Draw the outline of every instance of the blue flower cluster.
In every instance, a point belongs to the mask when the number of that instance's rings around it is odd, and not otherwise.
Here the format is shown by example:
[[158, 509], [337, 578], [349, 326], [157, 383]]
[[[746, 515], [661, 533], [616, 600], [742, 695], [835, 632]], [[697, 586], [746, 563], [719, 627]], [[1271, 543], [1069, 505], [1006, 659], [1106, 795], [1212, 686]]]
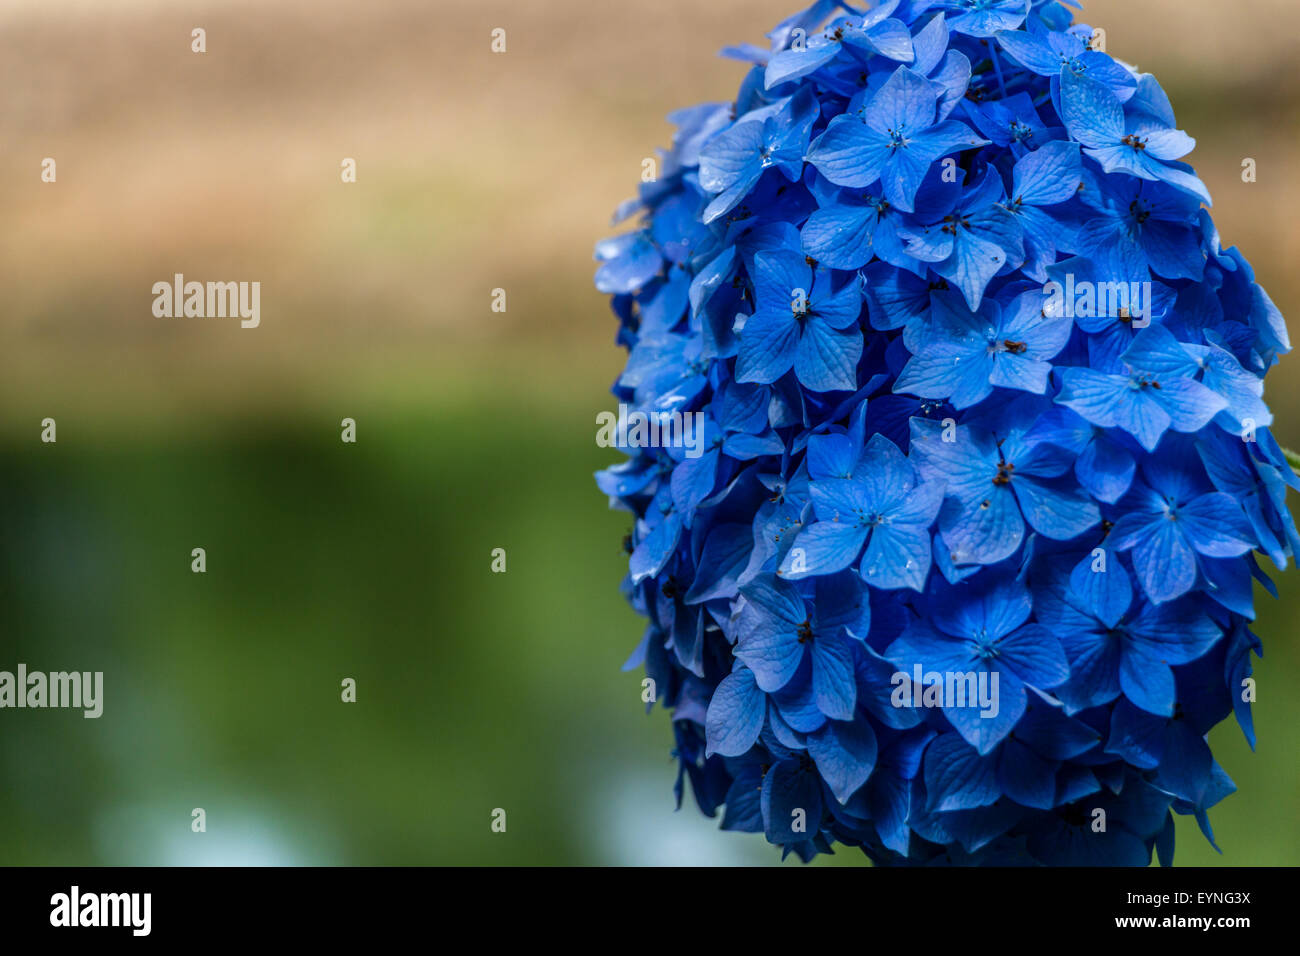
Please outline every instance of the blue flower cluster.
[[629, 359], [613, 390], [621, 406], [661, 423], [699, 421], [699, 447], [625, 441], [627, 460], [597, 474], [598, 487], [635, 518], [624, 594], [649, 623], [629, 667], [642, 666], [673, 717], [680, 803], [685, 777], [706, 815], [725, 807], [722, 828], [757, 832], [806, 860], [843, 842], [880, 863], [1140, 865], [1173, 859], [1173, 813], [1192, 814], [1213, 843], [1206, 811], [1235, 788], [1206, 745], [1206, 732], [1233, 711], [1251, 745], [1253, 579], [1271, 588], [1256, 552], [1283, 568], [1300, 541], [1285, 504], [1286, 486], [1300, 487], [1270, 431], [1262, 377], [1289, 347], [1284, 321], [1238, 250], [1221, 248], [1202, 181], [1180, 159], [1192, 149], [1156, 79], [1106, 55], [1059, 0], [884, 0], [867, 10], [821, 0], [770, 32], [771, 50], [742, 45], [725, 52], [752, 65], [735, 100], [681, 110], [658, 176], [616, 214], [642, 226], [597, 245], [597, 288], [611, 297]]

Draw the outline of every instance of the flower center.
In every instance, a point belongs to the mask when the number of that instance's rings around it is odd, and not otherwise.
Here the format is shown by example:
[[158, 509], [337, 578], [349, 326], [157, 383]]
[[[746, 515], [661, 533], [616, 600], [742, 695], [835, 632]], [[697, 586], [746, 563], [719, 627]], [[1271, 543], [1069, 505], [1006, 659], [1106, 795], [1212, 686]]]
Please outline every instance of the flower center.
[[1135, 222], [1140, 225], [1145, 223], [1151, 217], [1151, 209], [1144, 203], [1140, 200], [1135, 200], [1129, 205], [1129, 210]]
[[945, 216], [943, 220], [944, 224], [941, 228], [941, 231], [949, 234], [956, 235], [958, 227], [969, 229], [970, 227], [968, 219], [961, 214]]

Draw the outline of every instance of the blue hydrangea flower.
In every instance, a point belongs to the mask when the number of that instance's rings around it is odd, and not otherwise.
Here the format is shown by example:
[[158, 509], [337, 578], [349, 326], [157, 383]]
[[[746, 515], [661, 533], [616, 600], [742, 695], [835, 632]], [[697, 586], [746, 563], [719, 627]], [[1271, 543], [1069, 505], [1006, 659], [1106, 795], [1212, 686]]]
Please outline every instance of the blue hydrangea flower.
[[1300, 484], [1272, 434], [1263, 378], [1289, 346], [1285, 323], [1239, 251], [1221, 247], [1204, 185], [1182, 160], [1193, 148], [1157, 81], [1098, 50], [1062, 0], [884, 0], [867, 8], [818, 0], [768, 33], [770, 45], [725, 51], [750, 66], [735, 100], [682, 110], [659, 176], [615, 214], [638, 225], [596, 246], [596, 288], [610, 295], [628, 360], [612, 391], [627, 413], [655, 423], [660, 440], [623, 440], [625, 460], [597, 474], [598, 487], [631, 518], [624, 595], [648, 623], [628, 666], [644, 668], [672, 721], [679, 803], [689, 786], [703, 812], [807, 860], [842, 843], [881, 864], [1138, 865], [1174, 859], [1174, 815], [1191, 815], [1213, 844], [1208, 811], [1235, 788], [1206, 743], [1206, 733], [1232, 713], [1255, 746], [1248, 681], [1262, 644], [1250, 630], [1258, 553], [1283, 569], [1300, 544], [1285, 494]]
[[915, 194], [934, 161], [959, 148], [985, 144], [966, 124], [953, 120], [938, 120], [938, 110], [943, 88], [906, 67], [899, 67], [860, 109], [834, 117], [808, 151], [808, 161], [829, 181], [839, 186], [864, 187], [880, 181], [887, 201], [904, 212], [912, 212]]
[[755, 311], [739, 330], [740, 345], [735, 368], [736, 381], [771, 384], [793, 369], [801, 386], [819, 392], [854, 389], [856, 368], [864, 344], [856, 326], [862, 303], [860, 280], [853, 279], [834, 292], [831, 270], [819, 269], [815, 277], [804, 257], [788, 250], [757, 255], [754, 260]]
[[[943, 482], [920, 482], [914, 466], [889, 438], [877, 432], [855, 458], [853, 447], [843, 440], [832, 450], [822, 450], [810, 445], [809, 466], [814, 479], [809, 486], [816, 520], [802, 527], [778, 570], [788, 580], [833, 573], [858, 562], [862, 579], [882, 591], [905, 587], [923, 591], [930, 567], [929, 530], [944, 499]], [[842, 436], [819, 436], [825, 445]], [[842, 452], [847, 452], [839, 463], [832, 462]]]

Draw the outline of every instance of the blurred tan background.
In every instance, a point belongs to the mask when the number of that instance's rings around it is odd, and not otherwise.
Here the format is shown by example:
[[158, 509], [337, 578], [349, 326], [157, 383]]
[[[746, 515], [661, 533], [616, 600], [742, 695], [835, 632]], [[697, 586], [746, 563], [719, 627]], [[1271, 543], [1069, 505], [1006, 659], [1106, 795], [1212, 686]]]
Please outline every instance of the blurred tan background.
[[[733, 96], [745, 67], [714, 55], [726, 43], [755, 41], [802, 0], [365, 0], [0, 0], [0, 664], [106, 669], [106, 716], [0, 714], [0, 863], [391, 862], [776, 862], [761, 838], [720, 834], [691, 807], [672, 814], [669, 722], [641, 713], [638, 675], [617, 673], [641, 629], [617, 594], [626, 519], [608, 512], [589, 475], [615, 458], [592, 444], [594, 418], [623, 362], [606, 302], [591, 288], [591, 247], [638, 181], [642, 159], [670, 139], [669, 110]], [[1108, 52], [1159, 75], [1197, 149], [1191, 158], [1211, 190], [1224, 245], [1240, 245], [1285, 315], [1299, 316], [1300, 5], [1290, 0], [1094, 0], [1084, 18], [1107, 31]], [[1291, 693], [1300, 665], [1300, 585], [1291, 572], [1279, 603], [1261, 597], [1260, 752], [1251, 756], [1231, 721], [1214, 733], [1216, 753], [1243, 790], [1211, 814], [1227, 856], [1219, 858], [1180, 820], [1180, 863], [1296, 863], [1300, 848], [1300, 704]], [[242, 330], [234, 319], [155, 319], [151, 286], [179, 272], [194, 280], [261, 281], [261, 327]], [[1282, 441], [1300, 446], [1300, 365], [1288, 358], [1268, 381]], [[341, 673], [358, 676], [362, 704], [341, 711], [335, 689]], [[336, 425], [345, 414], [359, 419], [359, 445], [345, 458]], [[490, 836], [487, 813], [498, 805], [514, 812], [510, 838]], [[190, 807], [208, 806], [211, 831], [197, 842], [189, 834]], [[209, 544], [209, 574], [189, 574], [190, 547]], [[508, 545], [510, 573], [488, 574], [488, 550]], [[36, 441], [44, 416], [59, 420], [58, 448]], [[1258, 160], [1258, 183], [1240, 182], [1242, 157]], [[507, 29], [507, 54], [489, 52], [494, 27]], [[57, 160], [57, 184], [40, 182], [42, 158]], [[344, 157], [357, 160], [358, 183], [339, 181]], [[207, 53], [190, 52], [192, 28], [206, 29]], [[507, 289], [508, 312], [489, 310], [495, 287]]]
[[[87, 409], [137, 393], [149, 407], [245, 399], [268, 388], [310, 397], [315, 381], [369, 383], [477, 376], [478, 358], [541, 372], [559, 362], [585, 383], [606, 383], [619, 367], [603, 305], [590, 291], [590, 248], [615, 204], [633, 192], [642, 158], [669, 138], [664, 113], [681, 105], [733, 96], [743, 68], [714, 54], [725, 43], [756, 40], [792, 6], [789, 0], [666, 0], [662, 3], [468, 0], [265, 0], [210, 3], [181, 0], [6, 0], [0, 19], [0, 197], [7, 225], [0, 240], [0, 282], [5, 291], [0, 340], [7, 367], [0, 394], [6, 413], [29, 408], [57, 370], [79, 384]], [[1294, 298], [1299, 232], [1291, 227], [1300, 189], [1293, 167], [1300, 85], [1300, 9], [1289, 0], [1099, 0], [1086, 6], [1087, 21], [1107, 29], [1108, 51], [1160, 76], [1198, 147], [1192, 158], [1213, 193], [1225, 244], [1240, 244], [1283, 309]], [[257, 331], [152, 319], [150, 285], [176, 271], [202, 279], [261, 280], [264, 322]], [[489, 53], [489, 32], [498, 25], [509, 31], [506, 55]], [[58, 184], [39, 182], [40, 160], [49, 155], [58, 161]], [[359, 162], [356, 185], [340, 183], [340, 161], [348, 155]], [[1259, 183], [1240, 183], [1240, 159], [1258, 159]], [[490, 289], [508, 290], [508, 314], [488, 311]], [[207, 29], [208, 53], [190, 53], [192, 27]], [[1270, 382], [1275, 402], [1289, 372]]]

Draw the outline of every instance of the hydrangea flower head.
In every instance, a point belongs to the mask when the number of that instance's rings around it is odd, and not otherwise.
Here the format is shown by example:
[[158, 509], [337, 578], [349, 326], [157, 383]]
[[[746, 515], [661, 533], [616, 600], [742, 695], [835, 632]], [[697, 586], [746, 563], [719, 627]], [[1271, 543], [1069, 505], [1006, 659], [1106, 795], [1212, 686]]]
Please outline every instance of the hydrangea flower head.
[[668, 439], [621, 442], [628, 459], [597, 474], [598, 487], [633, 518], [624, 594], [648, 624], [629, 667], [643, 667], [672, 718], [680, 803], [688, 783], [702, 811], [807, 860], [842, 843], [883, 864], [1145, 865], [1174, 858], [1174, 814], [1193, 815], [1212, 844], [1209, 810], [1235, 788], [1205, 742], [1209, 729], [1233, 713], [1252, 746], [1253, 581], [1269, 582], [1258, 555], [1284, 569], [1300, 542], [1284, 496], [1300, 484], [1271, 433], [1262, 380], [1289, 345], [1284, 321], [1239, 251], [1221, 247], [1204, 184], [1182, 159], [1193, 149], [1157, 80], [1103, 53], [1061, 0], [884, 0], [869, 7], [819, 0], [769, 33], [770, 46], [727, 49], [750, 67], [735, 100], [682, 110], [659, 176], [616, 214], [636, 227], [597, 246], [597, 288], [610, 295], [628, 363], [612, 389], [622, 409]]

